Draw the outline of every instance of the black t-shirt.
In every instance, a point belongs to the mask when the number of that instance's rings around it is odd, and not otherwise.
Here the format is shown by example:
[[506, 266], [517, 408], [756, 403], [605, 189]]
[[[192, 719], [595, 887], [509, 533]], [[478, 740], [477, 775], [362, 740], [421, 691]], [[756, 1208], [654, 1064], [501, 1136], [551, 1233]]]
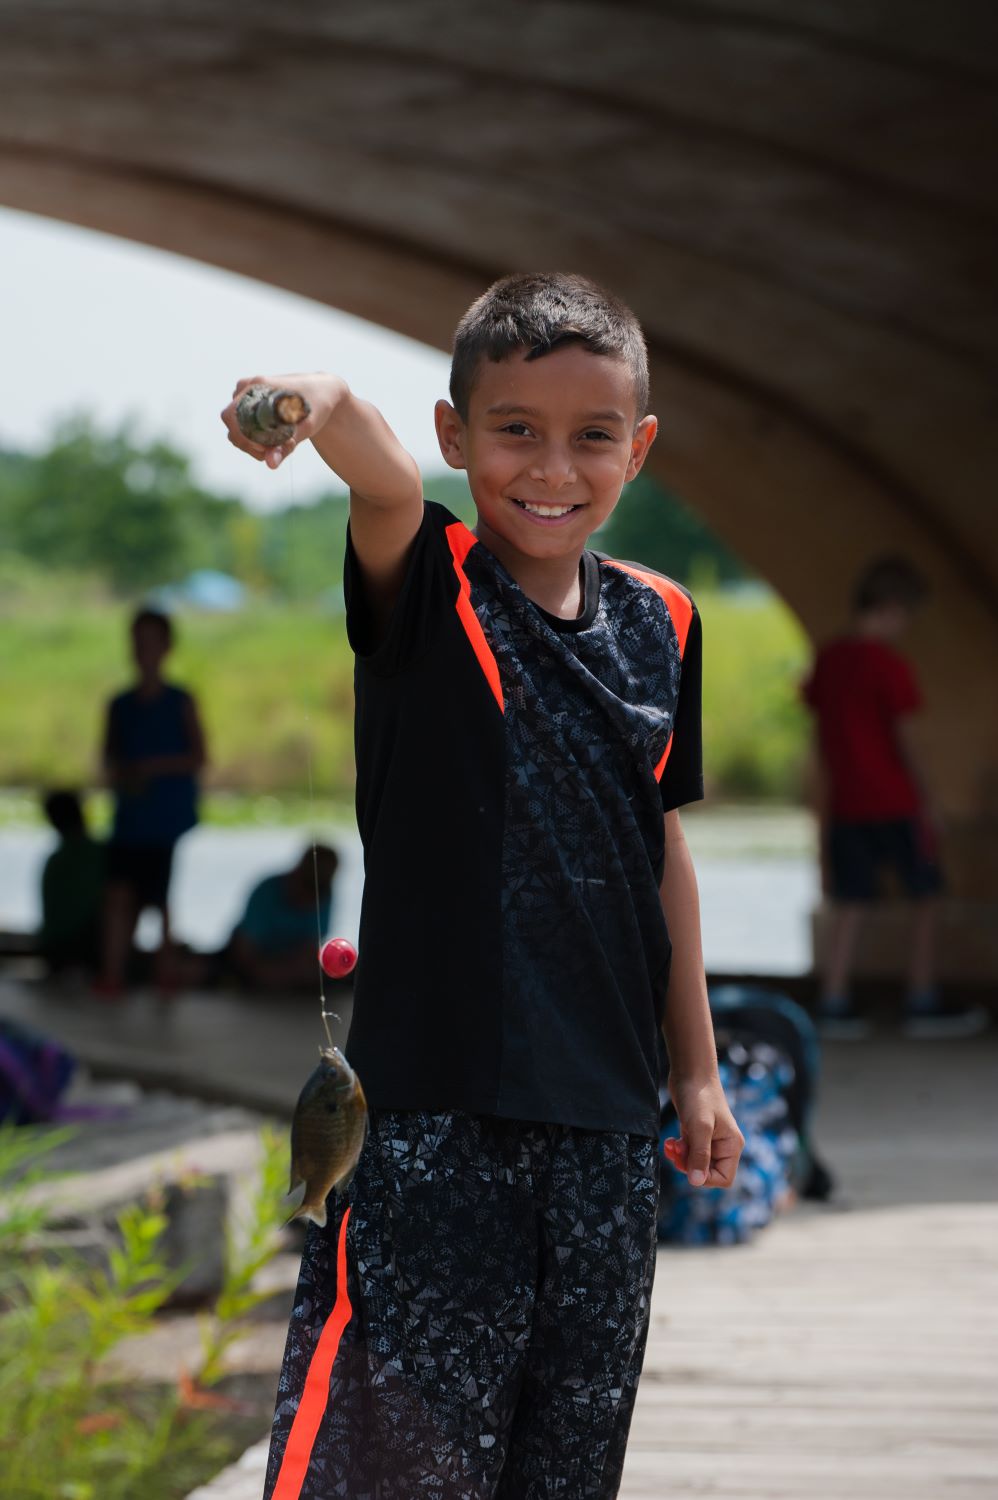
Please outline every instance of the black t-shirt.
[[464, 1111], [655, 1136], [658, 1122], [658, 1036], [667, 988], [671, 948], [658, 892], [664, 857], [663, 812], [702, 797], [700, 619], [686, 590], [646, 569], [585, 552], [583, 609], [578, 619], [560, 620], [530, 601], [496, 557], [444, 508], [428, 502], [387, 632], [373, 650], [362, 575], [348, 540], [345, 576], [348, 633], [355, 652], [357, 807], [366, 873], [353, 1018], [346, 1048], [374, 1107]]

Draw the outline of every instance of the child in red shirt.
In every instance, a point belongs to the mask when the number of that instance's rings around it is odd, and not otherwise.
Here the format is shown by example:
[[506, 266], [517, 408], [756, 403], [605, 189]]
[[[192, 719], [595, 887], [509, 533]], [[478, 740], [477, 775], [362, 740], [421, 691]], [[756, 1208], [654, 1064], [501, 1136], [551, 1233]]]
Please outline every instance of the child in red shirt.
[[904, 1025], [909, 1036], [965, 1035], [980, 1029], [986, 1018], [979, 1008], [955, 1011], [942, 1008], [934, 982], [935, 937], [941, 877], [938, 862], [937, 818], [912, 741], [911, 720], [923, 705], [912, 667], [895, 647], [927, 593], [924, 581], [903, 558], [883, 558], [871, 564], [856, 583], [852, 631], [821, 648], [802, 692], [816, 719], [817, 742], [823, 777], [821, 807], [826, 867], [835, 912], [818, 1016], [826, 1034], [849, 1040], [866, 1035], [869, 1023], [850, 998], [849, 983], [864, 908], [881, 895], [880, 878], [887, 872], [915, 904]]

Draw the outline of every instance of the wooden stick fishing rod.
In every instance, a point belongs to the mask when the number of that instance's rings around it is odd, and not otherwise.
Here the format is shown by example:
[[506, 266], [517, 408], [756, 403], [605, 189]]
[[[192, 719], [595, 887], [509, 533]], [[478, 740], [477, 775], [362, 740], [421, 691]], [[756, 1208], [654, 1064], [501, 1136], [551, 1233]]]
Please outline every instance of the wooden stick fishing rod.
[[277, 447], [294, 436], [296, 427], [310, 414], [310, 403], [297, 392], [286, 389], [275, 389], [262, 384], [253, 384], [245, 390], [237, 403], [236, 418], [241, 431], [248, 439], [265, 447]]

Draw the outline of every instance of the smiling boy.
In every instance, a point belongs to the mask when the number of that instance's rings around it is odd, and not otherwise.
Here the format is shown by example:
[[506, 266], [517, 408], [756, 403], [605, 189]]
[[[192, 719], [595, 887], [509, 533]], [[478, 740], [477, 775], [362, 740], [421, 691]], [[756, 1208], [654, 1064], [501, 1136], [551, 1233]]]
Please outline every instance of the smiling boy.
[[[299, 430], [351, 489], [345, 581], [348, 632], [356, 657], [357, 811], [367, 867], [354, 1012], [347, 1048], [371, 1103], [371, 1133], [352, 1186], [307, 1238], [277, 1403], [265, 1500], [408, 1500], [420, 1493], [448, 1500], [599, 1500], [616, 1495], [645, 1342], [656, 1244], [659, 1027], [669, 1046], [671, 1091], [684, 1130], [673, 1159], [695, 1185], [730, 1186], [742, 1143], [719, 1083], [703, 970], [696, 881], [676, 809], [700, 796], [700, 625], [693, 602], [681, 587], [641, 566], [612, 562], [586, 546], [642, 465], [655, 435], [643, 337], [633, 313], [599, 287], [576, 275], [517, 275], [498, 282], [468, 310], [455, 335], [450, 402], [437, 402], [435, 423], [444, 460], [466, 473], [479, 517], [474, 532], [424, 497], [418, 469], [377, 412], [332, 375], [273, 377], [308, 397], [312, 414]], [[268, 453], [240, 435], [231, 404], [222, 415], [233, 443], [276, 468], [295, 444]]]

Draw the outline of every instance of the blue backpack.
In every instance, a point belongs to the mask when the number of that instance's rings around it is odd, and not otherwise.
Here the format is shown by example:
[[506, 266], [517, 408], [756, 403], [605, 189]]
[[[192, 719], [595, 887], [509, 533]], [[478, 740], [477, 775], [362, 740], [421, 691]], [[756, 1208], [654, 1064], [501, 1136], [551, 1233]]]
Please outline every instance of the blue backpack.
[[[743, 1243], [770, 1222], [782, 1197], [792, 1190], [805, 1197], [826, 1198], [832, 1190], [832, 1179], [814, 1153], [810, 1138], [810, 1119], [818, 1077], [820, 1053], [816, 1031], [806, 1011], [786, 997], [751, 986], [729, 985], [712, 988], [709, 995], [717, 1045], [719, 1072], [724, 1092], [746, 1141], [733, 1187], [692, 1189], [685, 1176], [665, 1158], [663, 1162], [658, 1231], [660, 1241], [690, 1245]], [[660, 1144], [681, 1134], [679, 1120], [667, 1092], [663, 1091]]]

